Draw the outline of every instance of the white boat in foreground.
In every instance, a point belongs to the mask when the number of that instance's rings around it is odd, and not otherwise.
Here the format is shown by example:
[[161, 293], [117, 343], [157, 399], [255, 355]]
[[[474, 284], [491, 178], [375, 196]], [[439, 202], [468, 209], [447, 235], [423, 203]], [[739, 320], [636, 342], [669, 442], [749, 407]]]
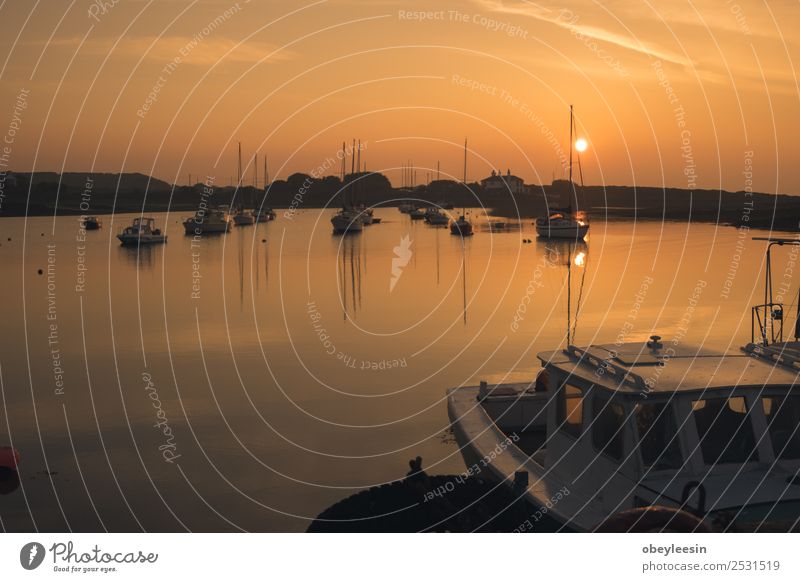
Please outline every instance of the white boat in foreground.
[[[628, 524], [616, 531], [630, 531], [648, 514], [672, 516], [651, 530], [670, 529], [676, 520], [697, 520], [693, 527], [727, 531], [796, 531], [800, 518], [800, 341], [782, 341], [783, 306], [765, 292], [765, 304], [753, 307], [753, 340], [736, 353], [723, 353], [653, 336], [646, 342], [577, 346], [537, 354], [543, 368], [531, 383], [487, 385], [449, 389], [448, 411], [456, 438], [468, 467], [480, 466], [482, 475], [511, 487], [556, 529], [586, 531], [615, 522]], [[544, 524], [529, 521], [533, 531]]]
[[124, 229], [117, 237], [121, 242], [122, 245], [135, 245], [161, 243], [167, 242], [167, 236], [161, 232], [161, 230], [155, 227], [155, 219], [147, 217], [138, 217], [133, 220], [132, 225]]
[[[548, 515], [566, 530], [591, 531], [618, 512], [652, 505], [685, 510], [734, 530], [749, 531], [768, 521], [770, 530], [791, 529], [800, 517], [800, 436], [796, 430], [800, 416], [800, 397], [796, 396], [797, 370], [771, 360], [771, 354], [791, 354], [800, 363], [800, 343], [777, 345], [759, 355], [751, 348], [740, 354], [723, 354], [687, 346], [675, 348], [652, 339], [648, 344], [596, 345], [538, 354], [544, 368], [538, 382], [452, 389], [448, 394], [448, 409], [455, 435], [468, 466], [491, 457], [486, 475], [513, 488], [520, 472], [525, 473], [525, 498], [535, 508], [549, 507]], [[567, 494], [554, 506], [551, 499], [566, 487]], [[500, 454], [490, 454], [506, 443]]]

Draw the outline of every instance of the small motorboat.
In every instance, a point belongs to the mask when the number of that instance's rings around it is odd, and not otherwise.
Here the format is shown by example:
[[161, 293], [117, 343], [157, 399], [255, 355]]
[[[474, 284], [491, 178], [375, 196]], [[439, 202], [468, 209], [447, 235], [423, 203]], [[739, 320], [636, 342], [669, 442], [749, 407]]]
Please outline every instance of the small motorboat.
[[212, 233], [224, 233], [229, 230], [231, 223], [231, 219], [225, 208], [210, 208], [208, 209], [199, 209], [194, 216], [186, 219], [183, 223], [186, 235], [198, 235]]
[[457, 220], [453, 221], [450, 225], [451, 234], [453, 235], [465, 237], [473, 235], [473, 228], [470, 222], [466, 220], [465, 215], [461, 214]]
[[431, 207], [426, 210], [424, 219], [429, 225], [434, 226], [446, 226], [450, 222], [450, 218], [445, 214], [435, 207]]
[[236, 226], [244, 226], [251, 225], [255, 224], [256, 220], [254, 213], [249, 210], [242, 208], [233, 216], [233, 221]]
[[368, 226], [374, 223], [374, 215], [373, 217], [374, 212], [372, 208], [360, 207], [356, 209], [359, 213], [363, 226]]
[[347, 208], [343, 208], [331, 218], [334, 234], [349, 234], [361, 232], [363, 227], [362, 215], [358, 212], [352, 209]]
[[265, 207], [260, 209], [258, 209], [254, 214], [256, 223], [267, 222], [276, 219], [276, 214], [271, 208]]
[[421, 220], [425, 218], [426, 214], [424, 210], [417, 208], [416, 208], [410, 212], [409, 213], [410, 218], [413, 220]]
[[94, 216], [88, 216], [83, 219], [83, 228], [86, 230], [99, 230], [102, 226], [102, 222], [98, 217]]
[[155, 219], [147, 217], [136, 217], [133, 221], [132, 225], [124, 229], [117, 237], [121, 242], [122, 245], [136, 245], [162, 243], [167, 243], [167, 236], [162, 233], [160, 229], [155, 228]]
[[408, 214], [412, 213], [413, 211], [417, 210], [417, 205], [416, 205], [412, 203], [401, 203], [398, 207], [398, 209], [401, 213]]

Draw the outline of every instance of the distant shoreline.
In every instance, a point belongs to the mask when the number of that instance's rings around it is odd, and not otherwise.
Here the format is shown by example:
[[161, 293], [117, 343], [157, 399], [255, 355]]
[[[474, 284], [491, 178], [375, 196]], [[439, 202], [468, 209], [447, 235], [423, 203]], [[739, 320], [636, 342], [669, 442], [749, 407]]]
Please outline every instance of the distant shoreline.
[[[456, 207], [486, 207], [491, 216], [526, 219], [533, 219], [553, 210], [570, 183], [559, 179], [548, 185], [528, 185], [524, 193], [512, 194], [507, 191], [487, 190], [477, 183], [464, 184], [447, 180], [433, 181], [429, 185], [406, 189], [394, 188], [382, 174], [366, 173], [345, 176], [344, 186], [339, 177], [331, 176], [318, 179], [299, 173], [270, 184], [265, 197], [264, 190], [244, 185], [239, 191], [229, 186], [213, 186], [213, 204], [224, 206], [242, 203], [248, 207], [268, 206], [275, 209], [311, 209], [341, 206], [343, 193], [349, 202], [378, 206], [397, 206], [404, 200], [416, 201], [421, 205], [447, 201]], [[0, 202], [0, 217], [23, 216], [53, 216], [57, 203], [59, 216], [106, 215], [114, 213], [171, 212], [192, 214], [197, 208], [205, 185], [175, 186], [142, 174], [126, 174], [39, 173], [32, 174], [10, 174], [5, 177]], [[619, 219], [686, 221], [721, 224], [727, 226], [800, 232], [800, 196], [776, 195], [744, 191], [690, 190], [670, 188], [618, 186], [578, 186], [574, 206], [592, 216]]]

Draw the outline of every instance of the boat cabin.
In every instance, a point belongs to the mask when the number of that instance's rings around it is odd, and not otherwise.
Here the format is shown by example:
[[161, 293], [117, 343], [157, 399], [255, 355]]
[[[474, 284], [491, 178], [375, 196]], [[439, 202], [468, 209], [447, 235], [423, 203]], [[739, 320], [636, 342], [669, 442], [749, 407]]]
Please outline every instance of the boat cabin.
[[[547, 417], [548, 442], [546, 464], [593, 464], [644, 483], [668, 473], [701, 479], [713, 475], [737, 475], [761, 464], [785, 469], [791, 476], [800, 465], [800, 410], [800, 387], [796, 387], [797, 371], [785, 368], [756, 354], [740, 353], [727, 355], [693, 347], [666, 345], [656, 335], [648, 343], [594, 346], [583, 349], [572, 346], [566, 351], [548, 352], [538, 355], [548, 376], [548, 389], [553, 391]], [[667, 490], [664, 495], [680, 498], [681, 492]]]

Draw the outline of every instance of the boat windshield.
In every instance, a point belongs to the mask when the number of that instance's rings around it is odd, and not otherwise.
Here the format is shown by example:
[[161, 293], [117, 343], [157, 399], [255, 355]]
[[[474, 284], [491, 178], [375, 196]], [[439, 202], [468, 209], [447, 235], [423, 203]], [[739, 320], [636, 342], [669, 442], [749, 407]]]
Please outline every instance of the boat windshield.
[[743, 396], [721, 397], [693, 400], [692, 405], [692, 414], [696, 425], [704, 462], [708, 465], [714, 465], [722, 463], [742, 464], [757, 460], [756, 443], [750, 412]]
[[773, 451], [776, 458], [780, 460], [795, 460], [800, 459], [800, 414], [800, 396], [783, 394], [778, 396], [768, 396], [761, 398], [761, 403], [766, 420]]
[[671, 470], [680, 469], [684, 463], [677, 434], [677, 425], [673, 408], [668, 402], [651, 402], [649, 403], [637, 403], [635, 409], [635, 419], [638, 435], [638, 442], [643, 464], [653, 470]]

